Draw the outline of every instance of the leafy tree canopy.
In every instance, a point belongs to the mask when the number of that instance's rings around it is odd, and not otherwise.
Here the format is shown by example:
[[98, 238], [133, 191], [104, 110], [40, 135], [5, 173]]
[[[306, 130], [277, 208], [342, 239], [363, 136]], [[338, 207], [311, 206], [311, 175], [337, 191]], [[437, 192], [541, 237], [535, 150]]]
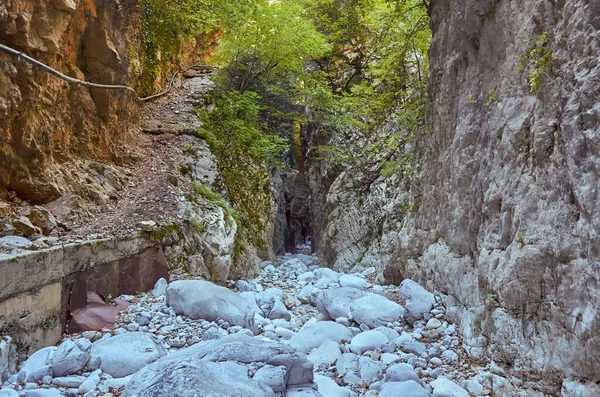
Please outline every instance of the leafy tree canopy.
[[313, 23], [306, 15], [306, 10], [301, 2], [288, 0], [264, 1], [258, 2], [252, 12], [248, 13], [246, 22], [236, 29], [228, 31], [215, 56], [215, 61], [227, 68], [228, 88], [244, 91], [261, 81], [274, 85], [269, 89], [275, 89], [278, 84], [305, 74], [307, 61], [320, 58], [329, 52], [330, 48], [324, 36], [317, 31]]
[[405, 152], [405, 146], [411, 139], [414, 132], [425, 129], [428, 111], [427, 82], [428, 60], [427, 53], [431, 39], [427, 9], [429, 5], [421, 0], [317, 0], [312, 2], [308, 11], [320, 31], [324, 33], [332, 46], [331, 54], [316, 61], [316, 71], [310, 76], [307, 85], [311, 107], [319, 121], [327, 125], [334, 146], [317, 148], [328, 157], [348, 166], [370, 167], [377, 162], [382, 170], [393, 164], [396, 171], [410, 172], [408, 158]]

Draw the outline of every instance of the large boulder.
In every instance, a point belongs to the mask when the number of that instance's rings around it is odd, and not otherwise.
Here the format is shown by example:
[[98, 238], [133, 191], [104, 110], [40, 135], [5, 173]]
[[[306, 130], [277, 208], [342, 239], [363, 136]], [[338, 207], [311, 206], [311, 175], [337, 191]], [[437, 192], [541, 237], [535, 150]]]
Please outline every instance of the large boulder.
[[102, 339], [92, 344], [91, 352], [91, 356], [100, 358], [100, 366], [101, 370], [115, 378], [121, 378], [135, 373], [140, 369], [166, 355], [166, 352], [158, 339], [149, 333], [131, 332], [104, 339]]
[[313, 365], [304, 354], [299, 353], [290, 347], [281, 343], [272, 341], [265, 341], [258, 337], [234, 334], [221, 339], [204, 341], [168, 356], [169, 358], [185, 360], [198, 359], [209, 361], [235, 361], [241, 363], [263, 363], [273, 366], [284, 366], [287, 370], [287, 386], [312, 384], [313, 380]]
[[368, 283], [364, 278], [353, 275], [342, 275], [339, 280], [339, 284], [343, 287], [350, 287], [360, 289], [365, 289], [368, 285]]
[[412, 380], [401, 382], [387, 382], [383, 384], [381, 388], [379, 393], [379, 397], [396, 397], [400, 396], [405, 397], [431, 397], [431, 394], [418, 383]]
[[319, 321], [321, 322], [308, 323], [300, 329], [298, 333], [291, 338], [289, 342], [290, 346], [299, 351], [305, 353], [309, 353], [312, 349], [317, 348], [322, 345], [324, 341], [334, 341], [338, 343], [342, 342], [344, 339], [348, 341], [352, 339], [352, 332], [344, 326], [335, 322], [329, 321]]
[[339, 386], [334, 380], [328, 377], [321, 375], [315, 375], [315, 382], [318, 386], [318, 390], [323, 396], [332, 397], [352, 397], [356, 395], [352, 390]]
[[45, 208], [40, 206], [34, 206], [30, 211], [28, 217], [32, 224], [37, 227], [41, 229], [43, 234], [47, 235], [51, 233], [57, 226], [57, 220], [51, 212]]
[[381, 348], [384, 344], [388, 342], [388, 337], [382, 333], [374, 330], [363, 332], [354, 336], [349, 347], [352, 352], [357, 354], [361, 354], [369, 350], [375, 350]]
[[29, 219], [25, 216], [21, 216], [13, 221], [12, 225], [15, 229], [16, 233], [21, 236], [31, 236], [42, 233], [41, 229], [33, 225]]
[[446, 377], [440, 376], [429, 384], [433, 387], [433, 397], [469, 397], [469, 393], [464, 389]]
[[58, 347], [51, 346], [53, 347], [47, 347], [40, 350], [31, 355], [25, 362], [18, 373], [18, 380], [24, 382], [36, 382], [41, 380], [45, 375], [52, 375], [52, 371], [49, 365], [54, 354]]
[[79, 209], [79, 205], [78, 200], [76, 195], [67, 194], [49, 203], [43, 205], [43, 207], [50, 211], [59, 221], [65, 222], [73, 212]]
[[360, 324], [365, 324], [371, 328], [375, 328], [380, 326], [384, 326], [392, 322], [397, 321], [404, 315], [404, 310], [402, 306], [392, 301], [381, 295], [370, 293], [351, 304], [350, 311], [355, 321]]
[[351, 312], [350, 308], [353, 302], [369, 294], [366, 292], [355, 288], [347, 287], [340, 287], [342, 288], [331, 289], [320, 292], [316, 299], [316, 305], [319, 311], [320, 312], [329, 316], [330, 318], [335, 319], [342, 317], [348, 318]]
[[32, 242], [25, 238], [18, 236], [8, 236], [0, 238], [0, 247], [13, 250], [14, 249], [27, 249], [32, 246]]
[[230, 363], [204, 361], [192, 355], [185, 358], [174, 359], [168, 356], [144, 368], [134, 375], [125, 388], [123, 397], [168, 397], [175, 396], [198, 397], [226, 397], [233, 396], [256, 397], [275, 397], [273, 390], [266, 385], [262, 385], [246, 376], [242, 377], [238, 371], [233, 369]]
[[398, 292], [401, 298], [405, 301], [406, 313], [405, 317], [411, 324], [415, 321], [423, 318], [425, 313], [429, 313], [432, 309], [435, 303], [435, 299], [434, 295], [427, 291], [422, 286], [410, 279], [405, 279], [401, 284]]
[[347, 287], [329, 289], [321, 292], [317, 297], [316, 301], [317, 307], [321, 313], [328, 315], [330, 318], [335, 319], [342, 317], [347, 318], [353, 318], [358, 324], [365, 324], [371, 328], [388, 325], [386, 324], [396, 321], [404, 314], [404, 309], [398, 304], [381, 295], [366, 292], [355, 288]]
[[91, 342], [88, 340], [83, 338], [77, 340], [74, 342], [67, 339], [61, 344], [53, 355], [49, 363], [54, 377], [63, 377], [67, 375], [73, 374], [83, 369], [88, 361], [90, 357]]
[[287, 379], [287, 368], [283, 366], [274, 367], [276, 366], [265, 365], [265, 366], [257, 370], [253, 377], [255, 381], [262, 385], [265, 385], [269, 387], [276, 393], [284, 393], [286, 389]]
[[414, 371], [413, 367], [408, 364], [404, 363], [400, 363], [391, 366], [387, 368], [385, 377], [385, 381], [392, 382], [403, 382], [407, 381], [412, 380], [420, 384], [422, 383], [421, 381]]
[[260, 308], [260, 310], [266, 318], [273, 320], [278, 319], [283, 319], [287, 321], [291, 321], [291, 315], [283, 302], [282, 298], [284, 297], [283, 291], [277, 288], [270, 288], [263, 292], [256, 293], [256, 303]]
[[287, 346], [277, 342], [265, 341], [260, 338], [246, 335], [233, 335], [217, 340], [205, 341], [167, 356], [146, 367], [133, 376], [125, 389], [124, 397], [185, 396], [219, 397], [232, 396], [274, 396], [272, 381], [262, 381], [259, 375], [256, 380], [249, 379], [247, 369], [236, 364], [263, 363], [285, 371], [283, 378], [287, 378], [286, 385], [291, 387], [313, 383], [313, 367], [306, 357]]
[[255, 333], [257, 333], [254, 322], [254, 311], [247, 301], [237, 294], [224, 287], [221, 287], [209, 282], [200, 280], [181, 280], [170, 283], [166, 292], [166, 302], [170, 306], [179, 314], [185, 315], [195, 319], [204, 319], [210, 321], [215, 321], [219, 319], [223, 319], [233, 325], [238, 325], [251, 330]]
[[321, 365], [328, 366], [334, 364], [341, 355], [342, 354], [340, 348], [339, 344], [337, 342], [328, 340], [322, 343], [318, 348], [313, 350], [307, 357], [317, 367]]

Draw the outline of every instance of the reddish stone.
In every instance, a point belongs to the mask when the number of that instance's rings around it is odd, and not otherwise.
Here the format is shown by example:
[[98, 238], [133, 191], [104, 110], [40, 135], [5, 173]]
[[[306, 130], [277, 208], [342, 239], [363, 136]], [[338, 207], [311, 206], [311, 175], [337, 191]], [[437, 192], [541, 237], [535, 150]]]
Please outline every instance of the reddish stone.
[[128, 307], [121, 302], [116, 306], [105, 304], [109, 296], [114, 297], [126, 294], [128, 295], [151, 290], [160, 278], [169, 279], [168, 269], [162, 246], [158, 245], [149, 248], [136, 255], [95, 267], [89, 270], [75, 273], [63, 278], [61, 317], [61, 322], [66, 331], [70, 333], [101, 329], [112, 326], [118, 312]]
[[68, 333], [74, 333], [92, 330], [100, 330], [104, 328], [112, 328], [118, 314], [129, 306], [128, 302], [116, 299], [115, 304], [107, 304], [101, 296], [93, 292], [88, 292], [86, 305], [70, 313], [70, 318], [65, 331]]

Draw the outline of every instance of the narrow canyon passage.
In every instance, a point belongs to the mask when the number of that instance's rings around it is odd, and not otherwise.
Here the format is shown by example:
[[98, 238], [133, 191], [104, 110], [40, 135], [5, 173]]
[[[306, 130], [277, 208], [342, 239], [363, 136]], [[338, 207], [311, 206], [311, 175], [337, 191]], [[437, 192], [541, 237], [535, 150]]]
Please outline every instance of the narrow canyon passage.
[[50, 0], [4, 0], [0, 2], [0, 397], [244, 397], [248, 396], [379, 397], [600, 397], [600, 45], [600, 0]]
[[[131, 275], [122, 274], [128, 262], [119, 263], [121, 278], [136, 277], [137, 286], [126, 287], [121, 280], [116, 293], [107, 288], [114, 283], [114, 265], [96, 267], [92, 272], [83, 271], [63, 280], [63, 293], [71, 297], [63, 305], [65, 328], [71, 332], [57, 346], [29, 352], [30, 358], [8, 365], [0, 396], [180, 396], [184, 395], [281, 396], [457, 396], [493, 395], [494, 386], [503, 383], [501, 369], [469, 359], [462, 347], [462, 335], [446, 319], [442, 301], [409, 279], [400, 286], [377, 284], [377, 270], [371, 267], [355, 274], [344, 274], [320, 266], [320, 256], [311, 253], [309, 230], [309, 187], [306, 177], [291, 168], [280, 173], [281, 207], [273, 237], [281, 252], [295, 251], [261, 263], [258, 278], [219, 282], [227, 288], [201, 279], [229, 273], [226, 261], [210, 272], [192, 267], [193, 255], [171, 271], [170, 283], [161, 278], [151, 292], [140, 292], [165, 270], [152, 261], [142, 280], [139, 266], [130, 268]], [[131, 173], [131, 186], [125, 197], [94, 209], [88, 220], [62, 238], [62, 242], [107, 230], [122, 237], [142, 219], [168, 219], [175, 216], [168, 201], [179, 195], [149, 196], [167, 189], [156, 184], [156, 173], [184, 167], [184, 173], [196, 181], [213, 187], [218, 178], [203, 141], [188, 134], [199, 125], [193, 108], [212, 85], [208, 75], [191, 75], [181, 80], [173, 93], [146, 108], [142, 130], [159, 149], [164, 143], [185, 153], [179, 163], [172, 163], [173, 151], [151, 150], [155, 172], [154, 178], [143, 178], [145, 163]], [[223, 224], [212, 231], [215, 245], [227, 248], [228, 230]], [[117, 296], [124, 288], [137, 293]], [[3, 351], [9, 352], [10, 345], [3, 341]], [[155, 202], [140, 199], [148, 196], [157, 198]], [[190, 240], [185, 228], [181, 240]], [[111, 317], [121, 309], [113, 325]], [[173, 192], [185, 186], [167, 188]]]

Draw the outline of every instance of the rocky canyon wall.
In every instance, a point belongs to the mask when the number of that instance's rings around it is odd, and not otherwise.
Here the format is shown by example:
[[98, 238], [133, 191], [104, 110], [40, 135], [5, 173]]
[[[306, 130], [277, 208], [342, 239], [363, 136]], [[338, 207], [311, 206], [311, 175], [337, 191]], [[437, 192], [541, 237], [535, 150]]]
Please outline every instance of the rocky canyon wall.
[[[430, 80], [433, 103], [433, 133], [419, 136], [413, 149], [416, 172], [410, 181], [379, 180], [362, 183], [359, 176], [345, 172], [333, 184], [327, 197], [323, 252], [330, 251], [328, 264], [337, 267], [376, 265], [388, 281], [397, 282], [409, 277], [446, 296], [445, 304], [465, 333], [464, 347], [473, 358], [490, 358], [498, 364], [497, 390], [510, 394], [512, 374], [548, 394], [595, 395], [600, 369], [600, 293], [598, 164], [600, 115], [600, 3], [587, 0], [562, 1], [488, 0], [437, 0], [431, 2], [432, 45], [430, 52]], [[346, 237], [365, 244], [357, 248], [344, 247]]]
[[[95, 158], [111, 161], [126, 161], [127, 153], [123, 148], [132, 137], [127, 133], [138, 118], [138, 110], [130, 93], [73, 87], [23, 62], [10, 62], [10, 57], [3, 56], [0, 65], [0, 125], [2, 129], [0, 163], [0, 194], [5, 195], [8, 190], [14, 191], [21, 197], [36, 203], [48, 202], [59, 197], [66, 184], [86, 185], [75, 179], [67, 168], [59, 165], [70, 162], [72, 167], [81, 158]], [[0, 4], [0, 41], [33, 57], [72, 77], [97, 83], [112, 84], [128, 84], [131, 80], [134, 59], [127, 59], [127, 54], [136, 49], [140, 27], [139, 12], [135, 1], [118, 2], [98, 0], [13, 1], [9, 0]]]
[[[111, 163], [124, 164], [137, 160], [132, 128], [139, 121], [139, 108], [130, 92], [93, 89], [73, 86], [23, 62], [16, 62], [3, 53], [0, 57], [0, 199], [6, 199], [12, 190], [22, 198], [38, 204], [53, 201], [68, 190], [93, 200], [100, 189], [91, 182], [89, 159]], [[33, 57], [74, 78], [101, 84], [122, 84], [138, 87], [143, 69], [140, 3], [135, 0], [5, 0], [0, 3], [0, 42]], [[167, 62], [160, 64], [155, 89], [161, 88], [173, 63]], [[193, 60], [195, 43], [184, 43], [180, 56], [184, 63]]]

